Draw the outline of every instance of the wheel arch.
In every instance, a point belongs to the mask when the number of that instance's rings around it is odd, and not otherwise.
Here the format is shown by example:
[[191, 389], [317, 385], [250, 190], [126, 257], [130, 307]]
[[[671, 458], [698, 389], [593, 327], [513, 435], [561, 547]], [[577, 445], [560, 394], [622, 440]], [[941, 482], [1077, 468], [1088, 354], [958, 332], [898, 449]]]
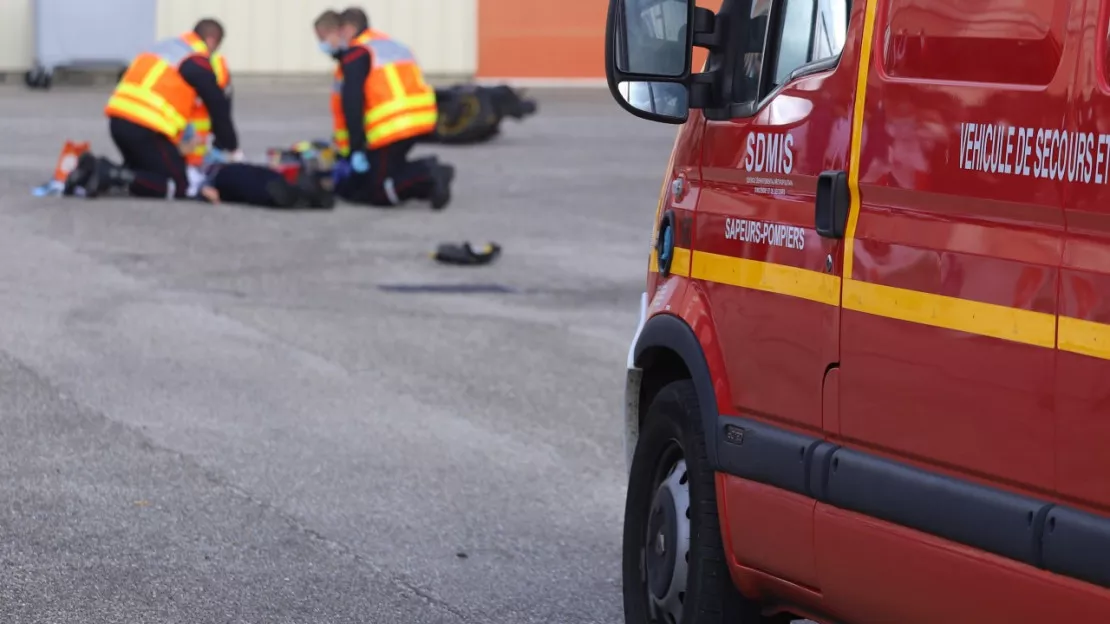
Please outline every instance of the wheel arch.
[[717, 458], [717, 429], [718, 415], [716, 395], [712, 378], [705, 354], [695, 332], [682, 318], [669, 314], [659, 314], [646, 321], [633, 350], [633, 364], [641, 372], [637, 404], [637, 423], [629, 423], [629, 434], [634, 437], [630, 447], [635, 448], [634, 440], [649, 406], [656, 393], [668, 383], [682, 379], [689, 379], [694, 385], [697, 396], [709, 463], [715, 470], [719, 465]]

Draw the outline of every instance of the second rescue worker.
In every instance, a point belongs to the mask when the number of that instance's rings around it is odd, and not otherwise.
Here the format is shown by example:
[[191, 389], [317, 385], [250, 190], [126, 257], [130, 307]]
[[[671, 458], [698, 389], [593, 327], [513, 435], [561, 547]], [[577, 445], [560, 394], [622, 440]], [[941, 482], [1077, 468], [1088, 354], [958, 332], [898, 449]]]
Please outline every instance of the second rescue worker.
[[230, 113], [230, 106], [209, 58], [223, 40], [224, 28], [214, 19], [203, 19], [197, 23], [192, 32], [156, 43], [150, 50], [139, 55], [130, 65], [105, 108], [111, 136], [124, 159], [123, 167], [114, 165], [106, 159], [80, 162], [79, 168], [92, 170], [75, 172], [78, 184], [93, 194], [115, 187], [128, 189], [132, 196], [185, 198], [189, 187], [186, 160], [178, 148], [184, 132], [194, 115], [198, 101], [204, 104], [209, 119], [216, 149], [228, 153], [238, 151], [238, 140]]
[[450, 201], [450, 186], [454, 173], [453, 167], [439, 164], [429, 159], [410, 161], [408, 156], [418, 139], [434, 132], [437, 120], [437, 108], [434, 90], [426, 82], [413, 54], [407, 47], [379, 31], [370, 29], [367, 15], [361, 9], [349, 8], [340, 17], [340, 24], [334, 24], [334, 13], [327, 13], [316, 21], [317, 33], [323, 42], [334, 37], [334, 26], [341, 26], [340, 40], [347, 43], [343, 49], [335, 51], [340, 63], [335, 76], [336, 84], [332, 97], [335, 143], [341, 155], [348, 156], [353, 174], [340, 181], [336, 192], [349, 202], [394, 207], [409, 199], [425, 199], [436, 209], [443, 209]]

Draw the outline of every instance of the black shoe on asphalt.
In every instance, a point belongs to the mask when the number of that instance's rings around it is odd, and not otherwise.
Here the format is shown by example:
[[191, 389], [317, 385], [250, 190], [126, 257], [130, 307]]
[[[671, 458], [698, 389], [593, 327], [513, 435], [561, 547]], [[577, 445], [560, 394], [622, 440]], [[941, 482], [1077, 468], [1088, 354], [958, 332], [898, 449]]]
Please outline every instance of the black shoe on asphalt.
[[432, 168], [432, 174], [433, 187], [429, 198], [433, 209], [438, 210], [442, 210], [450, 203], [451, 197], [451, 184], [454, 178], [455, 170], [453, 166], [440, 164]]

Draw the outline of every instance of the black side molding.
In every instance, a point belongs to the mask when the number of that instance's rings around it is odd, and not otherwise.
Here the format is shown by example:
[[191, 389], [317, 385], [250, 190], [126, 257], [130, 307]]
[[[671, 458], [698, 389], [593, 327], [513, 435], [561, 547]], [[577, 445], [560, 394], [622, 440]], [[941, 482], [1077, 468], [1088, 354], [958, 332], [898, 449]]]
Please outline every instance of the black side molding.
[[840, 449], [833, 455], [828, 484], [828, 502], [836, 506], [920, 530], [927, 533], [1032, 565], [1038, 565], [1038, 536], [1034, 530], [1036, 518], [1046, 503], [925, 471], [848, 449]]
[[1047, 569], [1060, 574], [1110, 588], [1110, 520], [1080, 511], [1064, 507], [1055, 507], [1048, 514], [1043, 543], [1044, 564]]
[[802, 495], [836, 507], [886, 521], [1048, 571], [1110, 589], [1110, 518], [972, 482], [853, 449], [845, 448], [813, 436], [801, 434], [749, 418], [719, 416], [716, 429], [716, 444], [721, 472]]
[[681, 358], [690, 374], [696, 389], [706, 441], [707, 453], [709, 464], [715, 469], [719, 469], [716, 436], [719, 430], [717, 424], [718, 415], [716, 398], [711, 377], [704, 353], [695, 334], [686, 322], [676, 316], [668, 314], [658, 314], [649, 319], [645, 324], [634, 349], [634, 362], [638, 368], [650, 367], [653, 350], [659, 349], [668, 350], [676, 354]]
[[721, 429], [718, 436], [722, 471], [744, 476], [750, 480], [798, 493], [808, 493], [809, 466], [815, 449], [821, 444], [819, 440], [747, 419], [731, 417], [721, 417], [719, 421]]

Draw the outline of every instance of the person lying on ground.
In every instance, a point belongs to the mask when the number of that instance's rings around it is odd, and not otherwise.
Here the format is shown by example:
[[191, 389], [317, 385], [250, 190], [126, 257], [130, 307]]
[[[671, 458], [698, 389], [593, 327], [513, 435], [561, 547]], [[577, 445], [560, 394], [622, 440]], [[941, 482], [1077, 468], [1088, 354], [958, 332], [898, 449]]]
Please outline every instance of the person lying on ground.
[[[328, 209], [334, 207], [334, 195], [330, 188], [330, 181], [310, 166], [304, 168], [296, 184], [291, 184], [278, 172], [268, 167], [240, 162], [223, 162], [217, 158], [221, 151], [208, 151], [209, 159], [199, 167], [190, 167], [187, 171], [188, 186], [184, 197], [214, 203], [230, 203], [281, 209], [311, 208]], [[90, 198], [105, 195], [127, 196], [136, 177], [133, 171], [104, 157], [98, 157], [87, 151], [79, 159], [76, 167], [66, 180], [64, 194], [85, 196]], [[179, 147], [182, 153], [189, 154], [195, 147], [196, 137], [187, 131]]]

